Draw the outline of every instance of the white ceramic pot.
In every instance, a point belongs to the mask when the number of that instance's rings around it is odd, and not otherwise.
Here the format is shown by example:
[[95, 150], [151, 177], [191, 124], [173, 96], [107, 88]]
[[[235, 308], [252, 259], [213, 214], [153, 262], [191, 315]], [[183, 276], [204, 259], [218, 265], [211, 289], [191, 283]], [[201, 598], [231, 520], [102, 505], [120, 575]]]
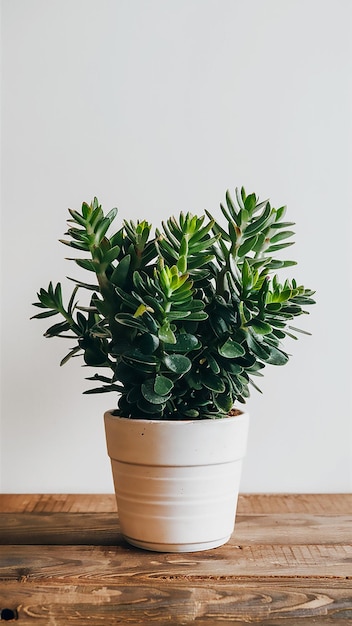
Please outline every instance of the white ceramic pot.
[[111, 412], [106, 412], [104, 416], [108, 453], [110, 457], [122, 534], [129, 543], [145, 549], [164, 552], [180, 552], [206, 550], [226, 543], [233, 533], [242, 463], [246, 448], [249, 418], [246, 412], [238, 416], [212, 420], [168, 421], [120, 418], [113, 416]]

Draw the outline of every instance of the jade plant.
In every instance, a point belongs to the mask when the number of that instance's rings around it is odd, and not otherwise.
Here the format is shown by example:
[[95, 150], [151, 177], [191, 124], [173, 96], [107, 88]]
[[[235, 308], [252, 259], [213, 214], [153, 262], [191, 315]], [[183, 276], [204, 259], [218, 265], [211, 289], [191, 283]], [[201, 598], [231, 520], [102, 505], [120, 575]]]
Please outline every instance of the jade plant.
[[[293, 318], [308, 312], [303, 308], [314, 303], [312, 291], [292, 280], [280, 281], [277, 271], [295, 265], [294, 261], [277, 259], [277, 253], [292, 244], [292, 222], [283, 221], [287, 207], [273, 208], [269, 201], [260, 202], [254, 193], [247, 196], [243, 188], [236, 191], [236, 202], [227, 191], [225, 205], [220, 205], [224, 219], [221, 225], [207, 210], [201, 217], [188, 213], [170, 217], [153, 234], [151, 225], [145, 220], [135, 222], [125, 220], [116, 232], [109, 234], [118, 209], [105, 214], [96, 197], [91, 204], [83, 203], [81, 212], [69, 209], [67, 238], [59, 241], [71, 248], [87, 254], [71, 260], [94, 277], [87, 282], [71, 278], [75, 284], [69, 302], [64, 305], [61, 283], [40, 289], [35, 306], [44, 310], [32, 317], [40, 319], [59, 315], [60, 321], [46, 330], [45, 337], [65, 337], [74, 344], [62, 360], [61, 365], [73, 357], [82, 356], [85, 364], [104, 372], [88, 377], [100, 386], [89, 389], [84, 393], [117, 392], [116, 414], [131, 418], [168, 419], [222, 418], [228, 414], [236, 401], [243, 403], [249, 395], [250, 385], [258, 389], [252, 378], [261, 376], [265, 365], [284, 365], [290, 359], [282, 343], [286, 337], [297, 339], [297, 332], [306, 332], [291, 325]], [[90, 293], [86, 305], [81, 304], [77, 297], [82, 289]]]

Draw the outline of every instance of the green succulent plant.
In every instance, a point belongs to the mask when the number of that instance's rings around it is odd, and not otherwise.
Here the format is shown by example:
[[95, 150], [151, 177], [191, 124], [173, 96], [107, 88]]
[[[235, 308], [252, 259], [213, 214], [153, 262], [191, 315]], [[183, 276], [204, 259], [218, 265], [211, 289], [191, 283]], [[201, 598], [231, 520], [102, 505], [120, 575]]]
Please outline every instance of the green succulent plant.
[[[251, 385], [258, 389], [252, 378], [260, 376], [266, 364], [283, 365], [290, 359], [282, 344], [286, 336], [297, 339], [296, 332], [306, 332], [291, 326], [292, 319], [307, 312], [304, 307], [314, 303], [312, 291], [300, 285], [293, 279], [280, 282], [276, 271], [294, 265], [294, 261], [276, 259], [276, 253], [292, 244], [293, 223], [284, 221], [286, 207], [274, 209], [268, 201], [260, 202], [254, 193], [247, 196], [243, 188], [236, 191], [236, 202], [227, 191], [225, 204], [221, 206], [225, 225], [220, 225], [207, 210], [200, 218], [189, 213], [171, 217], [151, 236], [151, 225], [146, 221], [124, 221], [117, 232], [107, 235], [117, 212], [116, 208], [105, 215], [96, 197], [91, 204], [83, 203], [81, 212], [70, 210], [69, 228], [62, 243], [74, 249], [88, 253], [87, 257], [71, 259], [78, 265], [91, 273], [95, 279], [88, 283], [72, 279], [75, 285], [67, 306], [63, 302], [61, 283], [40, 289], [35, 306], [44, 310], [32, 317], [39, 319], [59, 315], [61, 321], [49, 327], [44, 336], [74, 339], [75, 344], [60, 363], [65, 364], [71, 357], [83, 356], [86, 366], [105, 368], [106, 372], [87, 378], [100, 384], [84, 393], [118, 392], [117, 414], [131, 418], [170, 419], [220, 418], [227, 415], [236, 401], [245, 402]], [[80, 306], [76, 293], [83, 288], [91, 293], [88, 306]]]

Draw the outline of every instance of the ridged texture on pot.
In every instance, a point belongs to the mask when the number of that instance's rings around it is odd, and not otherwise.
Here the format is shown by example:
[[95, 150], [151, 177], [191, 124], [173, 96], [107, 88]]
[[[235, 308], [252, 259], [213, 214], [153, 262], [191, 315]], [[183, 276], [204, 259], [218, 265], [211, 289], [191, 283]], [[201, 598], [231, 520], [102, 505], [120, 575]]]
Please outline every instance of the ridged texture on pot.
[[208, 549], [225, 543], [233, 532], [242, 462], [245, 453], [248, 428], [248, 414], [217, 420], [198, 420], [186, 422], [168, 422], [117, 418], [106, 412], [105, 419], [108, 452], [111, 460], [121, 528], [121, 532], [130, 543], [147, 549], [159, 551], [188, 551]]

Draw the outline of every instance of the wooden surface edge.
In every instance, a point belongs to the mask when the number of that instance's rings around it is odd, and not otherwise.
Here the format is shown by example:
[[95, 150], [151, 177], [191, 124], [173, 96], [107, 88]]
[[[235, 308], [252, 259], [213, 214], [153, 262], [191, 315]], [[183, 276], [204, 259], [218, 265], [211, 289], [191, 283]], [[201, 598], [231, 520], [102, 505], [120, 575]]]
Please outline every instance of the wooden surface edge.
[[[239, 494], [237, 513], [242, 515], [247, 514], [290, 513], [339, 515], [344, 514], [352, 514], [352, 493], [336, 494], [300, 494], [284, 493], [266, 494], [262, 493], [254, 494]], [[41, 512], [46, 513], [54, 512], [87, 513], [105, 513], [117, 511], [115, 494], [0, 494], [0, 512], [19, 513]]]

